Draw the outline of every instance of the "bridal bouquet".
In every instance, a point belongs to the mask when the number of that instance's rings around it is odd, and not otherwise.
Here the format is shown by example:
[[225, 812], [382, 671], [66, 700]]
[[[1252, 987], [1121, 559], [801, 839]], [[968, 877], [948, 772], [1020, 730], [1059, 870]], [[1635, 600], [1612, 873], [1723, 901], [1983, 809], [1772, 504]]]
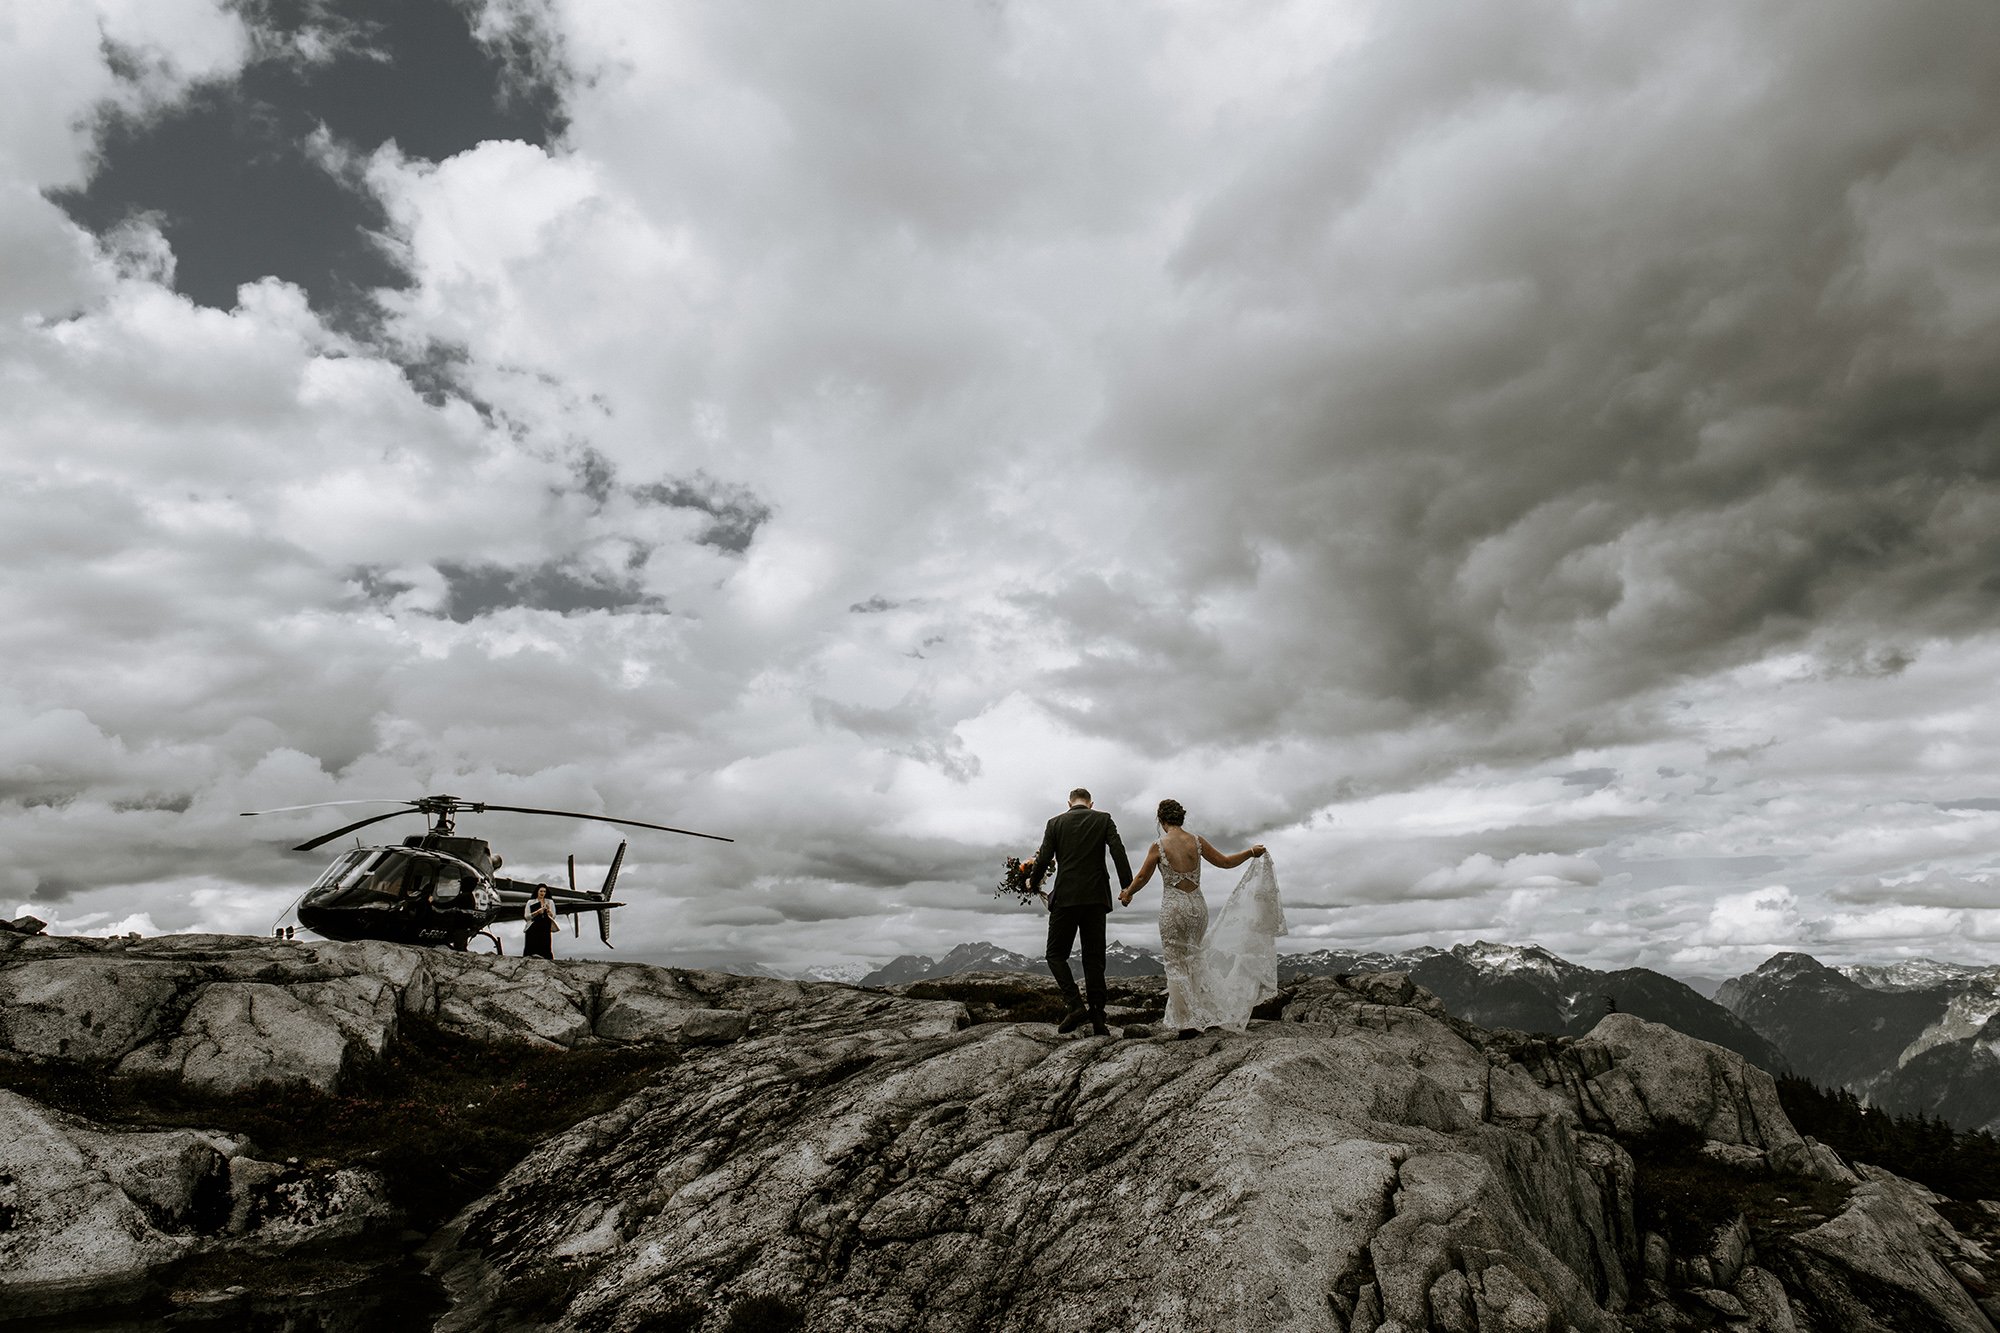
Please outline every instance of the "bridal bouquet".
[[1003, 879], [994, 891], [994, 896], [1001, 898], [1012, 896], [1024, 905], [1042, 902], [1042, 896], [1030, 886], [1030, 879], [1034, 866], [1034, 858], [1009, 857], [1005, 860]]

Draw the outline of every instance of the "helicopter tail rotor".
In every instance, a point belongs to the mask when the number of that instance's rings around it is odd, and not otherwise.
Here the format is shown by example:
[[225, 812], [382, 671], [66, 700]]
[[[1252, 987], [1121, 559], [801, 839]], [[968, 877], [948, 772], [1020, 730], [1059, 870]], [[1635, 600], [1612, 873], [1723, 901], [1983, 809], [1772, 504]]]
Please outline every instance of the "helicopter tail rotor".
[[[601, 901], [608, 902], [611, 898], [620, 870], [627, 846], [626, 842], [621, 841], [610, 866], [598, 896]], [[611, 947], [610, 930], [610, 912], [608, 908], [600, 908], [596, 912], [601, 940], [607, 947]]]
[[611, 898], [622, 864], [628, 843], [621, 841], [610, 866], [603, 884], [597, 896], [602, 900], [607, 901]]

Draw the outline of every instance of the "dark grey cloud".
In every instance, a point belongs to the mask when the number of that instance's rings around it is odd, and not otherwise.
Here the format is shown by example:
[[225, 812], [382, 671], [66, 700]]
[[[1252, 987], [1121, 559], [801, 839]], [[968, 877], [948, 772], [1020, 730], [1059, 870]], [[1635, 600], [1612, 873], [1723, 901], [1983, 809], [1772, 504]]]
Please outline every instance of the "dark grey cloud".
[[[547, 44], [520, 23], [498, 29], [488, 42], [474, 34], [475, 6], [450, 0], [244, 0], [235, 6], [253, 32], [253, 57], [235, 79], [199, 84], [173, 103], [137, 111], [109, 103], [98, 114], [94, 168], [84, 186], [51, 195], [78, 221], [102, 235], [137, 213], [155, 216], [174, 251], [176, 288], [202, 304], [230, 309], [240, 284], [273, 275], [301, 285], [319, 307], [362, 327], [372, 323], [370, 292], [407, 281], [377, 237], [389, 222], [379, 203], [329, 162], [329, 151], [365, 154], [392, 140], [405, 156], [437, 161], [491, 138], [550, 143], [563, 129], [562, 102]], [[111, 67], [133, 84], [146, 72], [147, 53], [112, 48]]]
[[431, 340], [414, 349], [393, 348], [389, 350], [405, 377], [426, 403], [440, 407], [455, 399], [467, 402], [489, 422], [494, 418], [493, 405], [482, 398], [469, 381], [470, 353], [462, 344]]
[[570, 613], [595, 610], [654, 613], [666, 612], [665, 600], [647, 592], [634, 581], [617, 579], [601, 571], [586, 569], [568, 561], [558, 560], [518, 567], [487, 563], [466, 565], [442, 560], [435, 566], [446, 582], [445, 596], [438, 614], [461, 624], [501, 609], [522, 608]]
[[415, 590], [416, 585], [398, 577], [392, 572], [379, 567], [361, 566], [349, 571], [349, 575], [365, 599], [372, 602], [383, 603], [392, 601], [397, 597]]
[[642, 504], [693, 510], [709, 515], [711, 521], [695, 540], [730, 554], [740, 555], [747, 550], [761, 527], [772, 518], [772, 509], [745, 486], [731, 484], [698, 473], [692, 477], [646, 484], [631, 488], [632, 497]]
[[[1433, 715], [1506, 716], [1554, 685], [1569, 712], [1845, 628], [1860, 642], [1991, 623], [1995, 530], [1966, 520], [1999, 507], [2000, 386], [1972, 369], [2000, 351], [1991, 317], [1953, 318], [1959, 280], [1991, 293], [1993, 266], [1925, 254], [1918, 236], [1965, 226], [2000, 192], [2000, 125], [1990, 101], [1966, 95], [2000, 75], [2000, 52], [1978, 5], [1942, 2], [1892, 14], [1851, 6], [1832, 24], [1817, 9], [1696, 7], [1667, 23], [1616, 10], [1455, 13], [1444, 32], [1430, 7], [1401, 7], [1323, 83], [1324, 99], [1201, 200], [1175, 263], [1187, 315], [1134, 346], [1104, 436], [1137, 461], [1211, 477], [1162, 517], [1181, 535], [1174, 582], [1226, 597], [1253, 581], [1266, 548], [1300, 569], [1298, 600], [1263, 608], [1301, 623], [1258, 634], [1256, 651], [1291, 668], [1265, 678], [1243, 652], [1207, 651], [1211, 687], [1242, 701], [1211, 714], [1216, 733], [1314, 724], [1299, 698], [1354, 693]], [[1094, 609], [1052, 607], [1149, 685], [1203, 669], [1194, 645], [1156, 657], [1150, 636]], [[1786, 52], [1763, 76], [1707, 87], [1692, 71], [1716, 49]], [[1088, 725], [1119, 731], [1143, 724], [1096, 672], [1074, 683], [1107, 703]], [[1241, 481], [1217, 484], [1211, 469], [1225, 459]]]

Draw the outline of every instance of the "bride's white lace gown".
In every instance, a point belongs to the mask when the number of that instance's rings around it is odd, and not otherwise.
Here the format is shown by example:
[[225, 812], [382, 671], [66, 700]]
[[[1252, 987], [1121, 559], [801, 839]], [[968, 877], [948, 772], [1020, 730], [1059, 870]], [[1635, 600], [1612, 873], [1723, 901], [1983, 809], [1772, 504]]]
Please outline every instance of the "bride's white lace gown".
[[1221, 1027], [1244, 1030], [1255, 1005], [1277, 992], [1275, 939], [1287, 932], [1271, 856], [1254, 857], [1212, 924], [1200, 884], [1202, 863], [1198, 858], [1191, 872], [1173, 870], [1162, 853], [1158, 864], [1163, 879], [1159, 925], [1169, 996], [1163, 1025], [1170, 1029]]

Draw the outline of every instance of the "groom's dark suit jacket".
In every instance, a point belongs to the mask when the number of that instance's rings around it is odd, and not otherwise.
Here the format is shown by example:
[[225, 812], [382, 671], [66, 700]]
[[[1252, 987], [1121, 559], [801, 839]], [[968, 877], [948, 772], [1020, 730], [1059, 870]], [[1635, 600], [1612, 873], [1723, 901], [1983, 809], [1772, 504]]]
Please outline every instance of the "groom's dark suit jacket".
[[1056, 883], [1050, 897], [1050, 908], [1095, 907], [1108, 913], [1112, 908], [1111, 890], [1104, 859], [1107, 849], [1116, 868], [1120, 890], [1130, 884], [1131, 872], [1127, 855], [1113, 820], [1108, 814], [1078, 805], [1049, 820], [1031, 875], [1030, 886], [1038, 890], [1052, 863], [1056, 866]]

